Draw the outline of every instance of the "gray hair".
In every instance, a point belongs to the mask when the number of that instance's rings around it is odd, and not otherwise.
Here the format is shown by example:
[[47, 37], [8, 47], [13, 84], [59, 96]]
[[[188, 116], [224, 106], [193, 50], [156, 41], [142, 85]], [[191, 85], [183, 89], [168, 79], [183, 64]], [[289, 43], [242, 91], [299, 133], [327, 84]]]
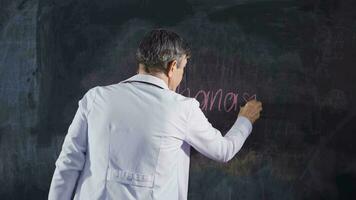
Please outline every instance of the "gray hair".
[[137, 62], [143, 64], [145, 67], [147, 73], [153, 68], [158, 69], [161, 71], [166, 71], [168, 63], [176, 59], [179, 67], [180, 57], [185, 54], [187, 57], [191, 57], [191, 51], [188, 43], [175, 32], [163, 29], [154, 29], [145, 34], [145, 35], [140, 43], [136, 53], [136, 58]]

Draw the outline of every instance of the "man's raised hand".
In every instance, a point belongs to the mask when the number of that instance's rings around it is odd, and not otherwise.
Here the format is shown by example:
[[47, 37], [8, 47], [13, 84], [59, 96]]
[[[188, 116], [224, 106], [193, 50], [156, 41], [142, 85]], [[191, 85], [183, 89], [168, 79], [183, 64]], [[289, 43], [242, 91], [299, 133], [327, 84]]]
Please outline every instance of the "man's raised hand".
[[251, 121], [252, 125], [260, 116], [260, 112], [262, 111], [262, 104], [261, 102], [254, 99], [255, 100], [251, 100], [246, 103], [245, 106], [241, 107], [240, 106], [240, 110], [238, 116], [243, 116], [247, 118]]

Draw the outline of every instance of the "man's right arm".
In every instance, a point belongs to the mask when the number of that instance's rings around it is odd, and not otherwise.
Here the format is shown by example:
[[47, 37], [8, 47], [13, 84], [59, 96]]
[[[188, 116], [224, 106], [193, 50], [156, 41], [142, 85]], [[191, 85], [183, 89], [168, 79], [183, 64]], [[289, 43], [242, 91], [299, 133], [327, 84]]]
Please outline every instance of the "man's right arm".
[[91, 89], [78, 101], [78, 108], [74, 117], [69, 127], [63, 143], [61, 151], [55, 163], [56, 168], [55, 169], [52, 179], [48, 196], [48, 200], [68, 200], [72, 198], [75, 189], [75, 185], [83, 168], [85, 163], [85, 159], [87, 148], [87, 140], [88, 124], [87, 117], [95, 94], [93, 89]]
[[212, 126], [200, 108], [199, 103], [196, 99], [192, 99], [192, 101], [188, 117], [188, 122], [187, 130], [185, 138], [186, 142], [190, 144], [194, 148], [205, 156], [216, 161], [221, 162], [227, 162], [234, 157], [236, 153], [240, 150], [252, 130], [252, 124], [249, 119], [243, 116], [238, 116], [238, 117], [234, 124], [224, 137], [221, 132]]

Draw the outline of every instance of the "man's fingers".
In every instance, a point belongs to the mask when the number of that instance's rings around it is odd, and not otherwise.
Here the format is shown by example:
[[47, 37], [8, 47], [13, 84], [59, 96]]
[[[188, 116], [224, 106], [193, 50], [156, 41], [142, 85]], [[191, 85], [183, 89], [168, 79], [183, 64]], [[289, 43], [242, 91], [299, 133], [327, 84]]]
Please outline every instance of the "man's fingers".
[[262, 103], [260, 101], [258, 104], [259, 109], [260, 108], [262, 108]]
[[255, 107], [257, 108], [259, 106], [260, 106], [262, 105], [255, 100], [250, 100], [252, 101], [249, 101], [244, 105], [247, 106], [245, 105]]
[[254, 104], [253, 106], [256, 110], [260, 110], [262, 106], [261, 104], [256, 104], [258, 103]]
[[247, 105], [254, 104], [258, 101], [254, 99], [253, 100], [249, 100], [246, 104]]

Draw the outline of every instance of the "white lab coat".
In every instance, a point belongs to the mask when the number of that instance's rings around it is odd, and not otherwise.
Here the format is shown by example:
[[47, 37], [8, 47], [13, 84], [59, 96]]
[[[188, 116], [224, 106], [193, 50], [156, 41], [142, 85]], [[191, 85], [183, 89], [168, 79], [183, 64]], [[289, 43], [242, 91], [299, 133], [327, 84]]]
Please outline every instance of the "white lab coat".
[[73, 198], [78, 200], [187, 200], [188, 186], [190, 145], [208, 158], [220, 162], [227, 162], [237, 153], [252, 130], [252, 123], [246, 117], [238, 117], [235, 123], [225, 136], [211, 125], [199, 107], [199, 103], [196, 99], [185, 97], [168, 89], [164, 81], [154, 76], [143, 74], [137, 74], [126, 80], [116, 84], [95, 87], [88, 90], [79, 102], [79, 106], [72, 122], [69, 127], [59, 156], [55, 164], [56, 168], [53, 175], [48, 198], [52, 200], [68, 200]]

